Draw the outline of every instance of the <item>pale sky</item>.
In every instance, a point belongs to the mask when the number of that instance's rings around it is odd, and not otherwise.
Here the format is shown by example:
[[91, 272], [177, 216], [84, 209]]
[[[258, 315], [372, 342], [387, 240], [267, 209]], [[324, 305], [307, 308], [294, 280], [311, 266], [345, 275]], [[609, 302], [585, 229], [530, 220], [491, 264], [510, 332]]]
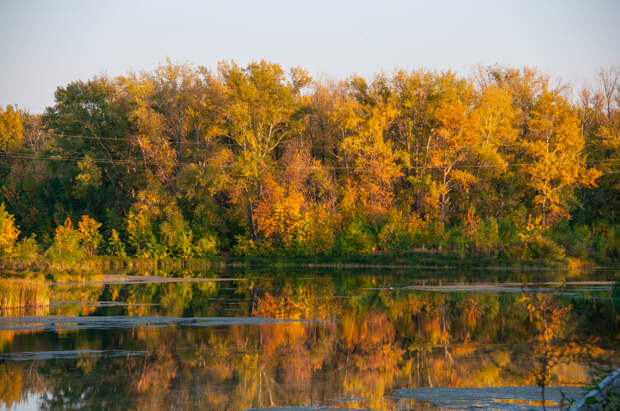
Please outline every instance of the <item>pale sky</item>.
[[254, 60], [264, 59], [282, 64], [286, 68], [302, 65], [314, 76], [341, 79], [355, 73], [366, 76], [382, 71], [389, 73], [396, 69], [451, 69], [466, 75], [475, 64], [505, 64], [515, 66], [536, 66], [554, 77], [580, 85], [595, 78], [600, 68], [620, 64], [620, 0], [513, 0], [447, 1], [281, 0], [223, 1], [143, 0], [0, 0], [0, 105], [13, 104], [36, 113], [51, 105], [56, 87], [101, 74], [113, 76], [132, 70], [150, 70], [168, 58], [176, 62], [216, 67], [218, 60], [233, 60], [242, 65]]

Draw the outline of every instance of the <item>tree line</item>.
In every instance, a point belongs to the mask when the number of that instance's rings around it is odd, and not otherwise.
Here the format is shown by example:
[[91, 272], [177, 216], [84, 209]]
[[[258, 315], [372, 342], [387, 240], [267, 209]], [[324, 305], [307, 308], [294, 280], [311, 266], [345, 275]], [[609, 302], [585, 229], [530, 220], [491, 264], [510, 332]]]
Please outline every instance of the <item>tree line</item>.
[[85, 255], [103, 254], [154, 257], [206, 257], [218, 254], [250, 256], [318, 256], [381, 253], [401, 254], [416, 250], [450, 251], [462, 255], [491, 255], [517, 259], [577, 257], [611, 261], [618, 258], [620, 243], [618, 224], [619, 197], [620, 87], [618, 68], [600, 70], [600, 84], [577, 92], [534, 68], [479, 67], [467, 78], [450, 71], [398, 71], [368, 79], [355, 75], [343, 81], [315, 81], [300, 67], [287, 72], [278, 64], [262, 61], [242, 66], [222, 61], [215, 70], [167, 61], [152, 71], [75, 81], [56, 89], [55, 103], [39, 116], [9, 106], [0, 110], [0, 254], [11, 257], [39, 255], [43, 250], [51, 257], [78, 259]]

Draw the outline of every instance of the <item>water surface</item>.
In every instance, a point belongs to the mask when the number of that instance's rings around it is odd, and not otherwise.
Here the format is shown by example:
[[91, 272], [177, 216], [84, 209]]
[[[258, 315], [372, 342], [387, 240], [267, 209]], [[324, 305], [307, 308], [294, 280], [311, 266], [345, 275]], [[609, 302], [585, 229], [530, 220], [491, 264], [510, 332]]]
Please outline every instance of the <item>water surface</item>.
[[[611, 270], [577, 274], [559, 271], [479, 270], [433, 270], [357, 269], [353, 272], [317, 268], [310, 270], [252, 271], [139, 273], [140, 277], [115, 276], [84, 284], [68, 281], [53, 286], [53, 302], [46, 312], [24, 313], [5, 312], [0, 318], [0, 409], [197, 409], [220, 410], [271, 409], [472, 409], [477, 407], [500, 409], [530, 409], [542, 406], [538, 383], [546, 375], [546, 405], [556, 406], [567, 399], [580, 396], [592, 365], [620, 366], [617, 274]], [[551, 366], [543, 367], [546, 358]]]

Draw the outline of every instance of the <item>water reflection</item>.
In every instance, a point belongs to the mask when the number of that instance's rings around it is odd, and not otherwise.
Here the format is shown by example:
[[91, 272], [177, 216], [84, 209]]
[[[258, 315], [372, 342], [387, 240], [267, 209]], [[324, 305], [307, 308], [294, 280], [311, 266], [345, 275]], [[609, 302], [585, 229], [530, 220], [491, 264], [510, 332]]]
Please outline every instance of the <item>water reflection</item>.
[[[195, 409], [238, 410], [284, 406], [323, 406], [342, 409], [423, 409], [442, 406], [441, 391], [415, 391], [419, 388], [452, 388], [531, 387], [500, 396], [499, 401], [512, 407], [541, 405], [531, 398], [538, 385], [569, 386], [587, 383], [590, 362], [617, 366], [620, 362], [618, 348], [618, 316], [611, 283], [581, 283], [585, 280], [613, 281], [613, 272], [572, 279], [580, 284], [563, 284], [565, 273], [498, 273], [431, 273], [331, 273], [234, 273], [227, 275], [242, 280], [228, 281], [71, 285], [55, 286], [50, 312], [38, 317], [0, 317], [0, 404], [9, 409], [24, 400], [43, 409]], [[557, 285], [531, 286], [536, 292], [489, 290], [487, 286], [474, 287], [472, 282], [515, 288], [510, 283], [539, 282], [558, 281]], [[452, 399], [470, 405], [476, 392], [462, 391]], [[547, 398], [557, 403], [559, 388], [547, 389]], [[465, 289], [454, 289], [456, 283], [469, 284]], [[576, 395], [573, 388], [564, 388], [567, 395]]]

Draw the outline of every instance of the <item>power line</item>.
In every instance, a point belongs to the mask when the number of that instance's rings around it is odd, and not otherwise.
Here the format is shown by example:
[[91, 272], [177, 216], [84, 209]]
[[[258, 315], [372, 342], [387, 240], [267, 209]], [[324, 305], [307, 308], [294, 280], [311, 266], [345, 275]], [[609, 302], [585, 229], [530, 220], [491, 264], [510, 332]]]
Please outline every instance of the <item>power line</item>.
[[[121, 165], [161, 165], [161, 163], [136, 159], [111, 159], [54, 155], [46, 155], [19, 153], [4, 152], [0, 153], [0, 157], [18, 159], [55, 161], [80, 162], [87, 160], [87, 159], [96, 163], [105, 163]], [[537, 165], [540, 163], [509, 163], [504, 165], [498, 164], [464, 165], [454, 166], [454, 169], [476, 169], [483, 168], [488, 169], [497, 168], [520, 167]], [[334, 166], [320, 165], [321, 168], [329, 170], [367, 170], [369, 167], [357, 166]], [[274, 168], [285, 169], [309, 169], [313, 167], [309, 166], [296, 166], [270, 165]], [[603, 159], [589, 162], [592, 164], [615, 162], [620, 162], [620, 159]], [[444, 169], [444, 166], [421, 166], [418, 168], [427, 169]], [[175, 162], [175, 165], [184, 165], [197, 164], [197, 162]], [[213, 156], [209, 156], [201, 159], [202, 161], [217, 160], [218, 158]], [[236, 165], [219, 165], [214, 168], [234, 168]], [[604, 174], [614, 174], [617, 172], [613, 171]]]
[[[133, 141], [131, 137], [124, 138], [118, 137], [99, 137], [95, 136], [73, 135], [55, 134], [54, 137], [90, 140], [116, 141], [120, 142], [131, 143], [137, 146], [137, 142]], [[208, 146], [211, 144], [207, 142], [179, 141], [181, 142], [173, 142], [173, 145], [204, 146]], [[337, 148], [336, 146], [330, 145], [304, 145], [304, 147], [311, 148]], [[217, 142], [217, 146], [234, 147], [242, 147], [238, 144], [230, 143], [225, 143]]]
[[[119, 137], [105, 137], [78, 135], [54, 134], [54, 137], [57, 137], [71, 139], [96, 140], [111, 141], [115, 141], [129, 143], [137, 145], [135, 141], [132, 141], [132, 137], [123, 138]], [[203, 146], [209, 146], [210, 142], [197, 142], [184, 140], [186, 141], [175, 141], [171, 143], [174, 145]], [[307, 148], [326, 149], [337, 149], [337, 145], [303, 145]], [[510, 144], [503, 144], [495, 146], [498, 148], [507, 148], [519, 146], [521, 145], [518, 143], [514, 143]], [[238, 144], [217, 142], [217, 146], [234, 147], [242, 147]]]

